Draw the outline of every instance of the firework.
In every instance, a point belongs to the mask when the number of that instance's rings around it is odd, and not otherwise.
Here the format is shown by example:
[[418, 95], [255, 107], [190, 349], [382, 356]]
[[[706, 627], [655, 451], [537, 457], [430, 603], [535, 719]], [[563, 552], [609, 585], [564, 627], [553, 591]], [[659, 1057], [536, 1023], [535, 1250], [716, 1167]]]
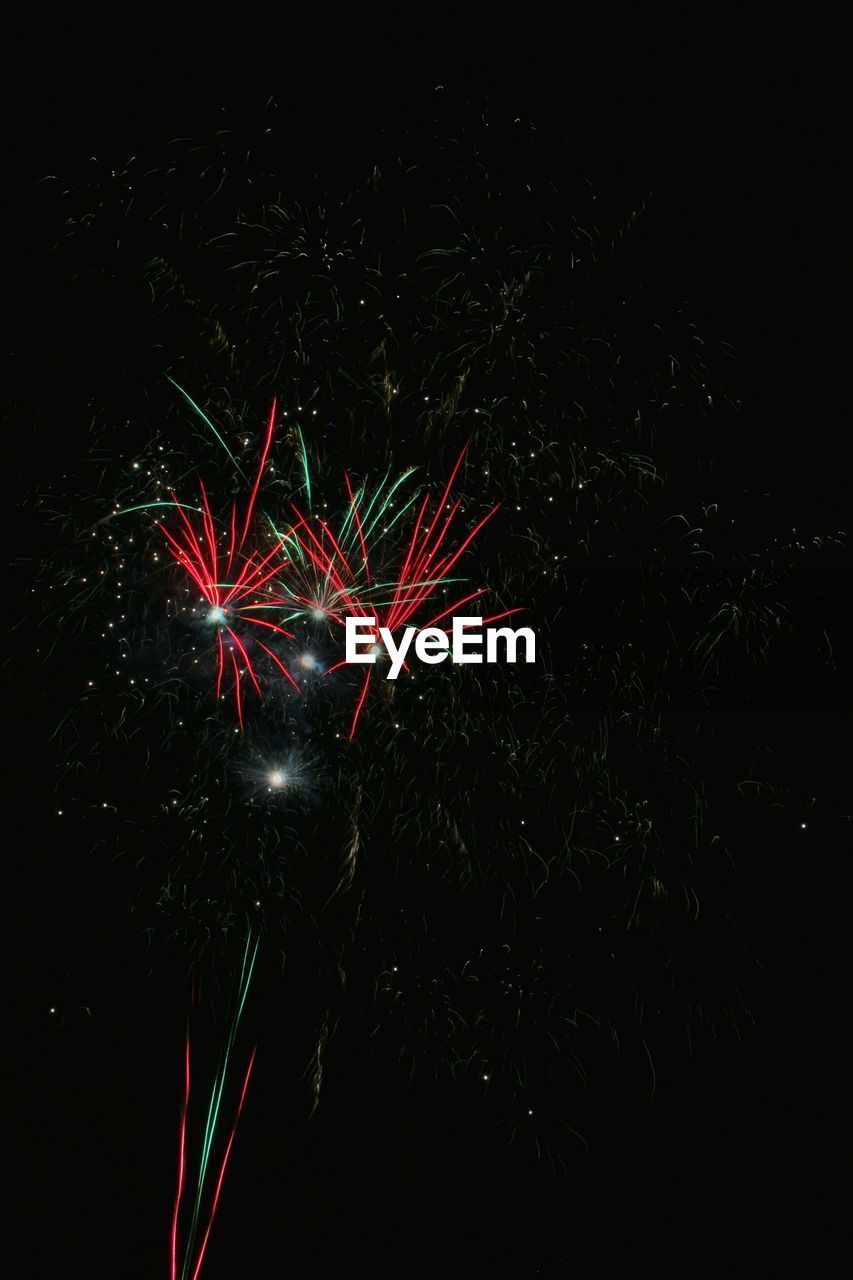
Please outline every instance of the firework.
[[[248, 903], [279, 943], [316, 1010], [327, 1009], [329, 972], [343, 991], [375, 993], [364, 1009], [375, 1051], [408, 1070], [447, 1071], [533, 1152], [557, 1167], [588, 1111], [575, 1081], [603, 1069], [653, 1088], [660, 1045], [696, 1050], [728, 1026], [741, 1033], [752, 962], [734, 926], [734, 866], [765, 843], [766, 813], [736, 785], [766, 767], [767, 754], [727, 727], [732, 672], [747, 680], [757, 662], [771, 672], [789, 640], [796, 599], [790, 565], [803, 563], [801, 543], [757, 529], [737, 458], [728, 475], [705, 444], [741, 432], [715, 368], [729, 361], [727, 345], [699, 337], [685, 309], [674, 316], [647, 310], [652, 291], [633, 290], [622, 246], [641, 213], [565, 195], [563, 174], [546, 175], [541, 151], [523, 178], [506, 173], [494, 129], [388, 156], [359, 190], [320, 209], [281, 203], [280, 138], [263, 166], [255, 140], [224, 133], [205, 151], [177, 146], [173, 165], [102, 180], [119, 203], [128, 309], [147, 305], [162, 367], [182, 374], [203, 431], [172, 427], [170, 403], [155, 403], [154, 426], [126, 422], [126, 390], [99, 408], [95, 458], [110, 487], [107, 499], [122, 510], [155, 514], [153, 535], [168, 571], [151, 570], [151, 537], [104, 543], [104, 492], [88, 478], [61, 527], [85, 531], [86, 549], [69, 570], [64, 548], [63, 635], [87, 715], [72, 715], [61, 807], [66, 814], [86, 785], [97, 795], [86, 814], [107, 812], [100, 778], [111, 778], [114, 864], [139, 868], [135, 897], [163, 948], [174, 939], [195, 961], [245, 918]], [[398, 687], [349, 671], [342, 655], [346, 617], [373, 618], [395, 638], [411, 624], [449, 631], [461, 611], [482, 607], [487, 625], [529, 606], [541, 635], [541, 662], [510, 672], [448, 668]], [[223, 1122], [242, 1106], [252, 1063], [215, 1080], [222, 1130], [200, 1143], [207, 1152], [202, 1194], [191, 1176], [199, 1074], [187, 1046], [172, 1271], [194, 1280], [208, 1245], [234, 1129]], [[201, 701], [163, 616], [164, 579], [204, 638], [209, 675], [224, 714], [192, 715]], [[167, 458], [166, 487], [115, 504], [115, 463], [130, 432], [148, 430], [153, 487]], [[397, 698], [394, 716], [378, 717], [369, 750], [348, 750], [336, 739], [362, 737], [366, 707]], [[258, 466], [244, 426], [263, 412], [267, 426]], [[84, 210], [67, 224], [81, 245], [100, 215]], [[452, 458], [447, 481], [428, 489], [437, 459]], [[317, 1038], [316, 1076], [330, 1051], [326, 1030]], [[181, 213], [152, 241], [170, 200]], [[121, 746], [121, 771], [97, 770]], [[221, 506], [216, 462], [232, 483]], [[180, 270], [195, 246], [205, 269]], [[797, 805], [787, 790], [773, 806], [786, 814]], [[132, 680], [159, 662], [160, 681]], [[91, 625], [98, 608], [111, 612], [103, 628]]]
[[243, 516], [238, 521], [237, 508], [233, 503], [228, 526], [217, 531], [204, 485], [200, 480], [201, 524], [196, 526], [176, 496], [174, 502], [180, 521], [175, 533], [160, 525], [173, 558], [199, 593], [204, 622], [215, 631], [217, 656], [216, 695], [220, 699], [224, 680], [231, 675], [239, 724], [243, 728], [243, 681], [245, 677], [259, 697], [263, 696], [255, 665], [259, 649], [298, 693], [298, 687], [280, 658], [259, 635], [263, 634], [270, 642], [294, 637], [271, 617], [280, 613], [287, 600], [272, 585], [289, 561], [282, 553], [284, 540], [275, 541], [269, 550], [246, 549], [258, 494], [274, 431], [276, 407], [274, 400], [269, 416], [266, 438], [255, 482]]
[[[205, 1194], [222, 1111], [230, 1065], [257, 958], [258, 941], [248, 932], [227, 1039], [211, 1088], [203, 1131], [195, 1185], [183, 1248], [183, 1262], [179, 1269], [179, 1231], [183, 1195], [187, 1181], [188, 1153], [188, 1120], [191, 1084], [191, 1047], [189, 1031], [186, 1038], [184, 1060], [184, 1093], [180, 1125], [178, 1180], [170, 1236], [171, 1280], [198, 1280], [220, 1198], [224, 1180], [255, 1059], [256, 1048], [252, 1050], [242, 1081], [242, 1086], [207, 1212], [206, 1223], [204, 1216]], [[198, 1239], [204, 1221], [200, 1245]]]
[[[385, 555], [371, 573], [371, 557], [376, 541], [385, 553], [389, 531], [416, 500], [412, 499], [381, 529], [382, 541], [374, 532], [387, 516], [390, 498], [405, 476], [392, 485], [383, 501], [377, 504], [387, 480], [387, 475], [362, 512], [358, 506], [365, 490], [354, 491], [348, 474], [344, 476], [350, 505], [342, 526], [342, 538], [336, 538], [326, 521], [318, 517], [319, 533], [294, 504], [297, 521], [282, 539], [295, 544], [304, 563], [311, 565], [316, 585], [313, 594], [298, 596], [298, 603], [317, 618], [325, 617], [342, 626], [346, 617], [375, 618], [377, 630], [384, 627], [392, 636], [404, 629], [422, 611], [430, 615], [423, 628], [435, 627], [487, 592], [486, 587], [476, 588], [447, 605], [447, 587], [464, 580], [450, 575], [455, 566], [499, 508], [494, 506], [455, 544], [451, 534], [463, 500], [458, 497], [451, 501], [452, 490], [467, 451], [467, 445], [460, 453], [430, 518], [430, 494], [423, 495], [411, 533], [394, 562]], [[368, 671], [363, 681], [348, 732], [352, 740], [368, 694], [371, 676]], [[486, 625], [519, 611], [509, 608], [482, 620]], [[330, 672], [347, 664], [345, 659], [329, 667]], [[442, 605], [436, 614], [431, 612], [439, 598]]]

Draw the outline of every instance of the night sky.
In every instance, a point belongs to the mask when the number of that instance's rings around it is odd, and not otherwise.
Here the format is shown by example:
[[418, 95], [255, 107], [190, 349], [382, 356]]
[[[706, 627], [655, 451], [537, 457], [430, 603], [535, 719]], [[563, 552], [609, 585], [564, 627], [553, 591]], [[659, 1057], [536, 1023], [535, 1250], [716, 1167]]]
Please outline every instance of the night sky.
[[[21, 1192], [21, 1276], [170, 1277], [187, 1038], [193, 1061], [175, 1275], [192, 1276], [248, 1064], [256, 1054], [200, 1276], [503, 1275], [770, 1274], [783, 1260], [823, 1275], [832, 1221], [832, 1166], [841, 1118], [829, 1082], [840, 950], [832, 917], [849, 837], [846, 435], [836, 383], [845, 358], [833, 303], [843, 301], [836, 230], [842, 147], [838, 14], [801, 28], [727, 25], [717, 10], [686, 19], [503, 20], [474, 5], [467, 16], [393, 12], [198, 31], [127, 18], [101, 26], [20, 20], [9, 34], [3, 88], [7, 332], [3, 345], [12, 608], [6, 655], [11, 1032], [10, 1171]], [[239, 630], [261, 690], [233, 659], [216, 694], [223, 627], [162, 532], [205, 528], [152, 501], [199, 502], [200, 477], [226, 544], [230, 514], [257, 504], [238, 557], [276, 555], [294, 503], [338, 529], [351, 512], [344, 477], [368, 496], [404, 473], [374, 565], [397, 574], [422, 500], [434, 511], [465, 447], [444, 511], [460, 500], [440, 554], [449, 554], [496, 508], [414, 623], [485, 587], [471, 610], [535, 630], [535, 664], [414, 668], [395, 684], [374, 678], [353, 734], [362, 674], [329, 669], [344, 656], [332, 622], [297, 607], [288, 632]], [[192, 1256], [182, 1273], [213, 1073], [233, 1040]], [[275, 398], [270, 455], [258, 471]]]

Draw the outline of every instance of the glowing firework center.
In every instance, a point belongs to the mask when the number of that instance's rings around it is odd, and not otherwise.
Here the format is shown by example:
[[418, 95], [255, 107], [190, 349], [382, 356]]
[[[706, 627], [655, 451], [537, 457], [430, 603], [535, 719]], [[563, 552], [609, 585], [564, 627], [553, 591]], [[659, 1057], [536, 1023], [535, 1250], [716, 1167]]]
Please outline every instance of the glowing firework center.
[[[523, 641], [525, 663], [535, 662], [535, 636], [531, 628], [491, 628], [485, 632], [485, 654], [482, 650], [484, 636], [482, 632], [472, 634], [466, 629], [483, 626], [483, 618], [458, 616], [453, 619], [451, 632], [437, 627], [418, 628], [407, 625], [397, 643], [391, 628], [377, 626], [375, 617], [349, 616], [345, 619], [346, 637], [346, 662], [354, 664], [375, 664], [384, 646], [390, 662], [385, 679], [396, 679], [405, 665], [414, 641], [414, 657], [428, 665], [436, 665], [450, 657], [454, 664], [475, 664], [504, 662], [515, 663], [518, 659], [519, 641]], [[499, 641], [502, 645], [503, 655], [499, 656]], [[377, 629], [382, 645], [377, 642]]]

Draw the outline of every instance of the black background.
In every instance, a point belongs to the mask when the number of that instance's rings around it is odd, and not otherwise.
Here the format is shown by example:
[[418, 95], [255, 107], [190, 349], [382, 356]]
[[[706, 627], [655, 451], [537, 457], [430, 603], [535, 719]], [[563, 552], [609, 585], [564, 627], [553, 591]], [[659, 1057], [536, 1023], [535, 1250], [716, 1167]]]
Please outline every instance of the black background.
[[[727, 441], [721, 465], [766, 499], [757, 519], [799, 527], [844, 528], [844, 431], [834, 382], [846, 359], [835, 307], [845, 310], [836, 229], [843, 96], [834, 57], [842, 25], [830, 10], [804, 27], [775, 20], [772, 27], [709, 11], [669, 18], [568, 17], [561, 29], [528, 8], [497, 26], [492, 11], [469, 5], [466, 15], [379, 10], [312, 23], [302, 15], [233, 31], [234, 14], [175, 27], [148, 17], [82, 24], [68, 17], [21, 23], [7, 34], [3, 91], [7, 382], [17, 409], [7, 429], [9, 505], [86, 448], [73, 408], [85, 399], [88, 372], [78, 343], [63, 341], [64, 314], [46, 249], [52, 232], [37, 183], [92, 154], [115, 156], [215, 127], [219, 109], [250, 112], [271, 93], [293, 109], [293, 165], [309, 171], [316, 157], [356, 170], [375, 133], [415, 122], [432, 109], [436, 85], [460, 103], [487, 99], [518, 108], [573, 144], [577, 163], [605, 190], [653, 195], [637, 249], [657, 263], [661, 303], [688, 298], [703, 327], [728, 339], [738, 352], [737, 393], [750, 408], [741, 439]], [[779, 839], [779, 875], [768, 876], [766, 858], [740, 870], [766, 977], [755, 1000], [755, 1031], [658, 1082], [655, 1100], [614, 1102], [604, 1086], [589, 1106], [610, 1109], [609, 1139], [561, 1178], [517, 1158], [457, 1092], [374, 1071], [356, 1039], [336, 1044], [321, 1107], [308, 1126], [294, 1116], [289, 1136], [271, 1138], [262, 1116], [247, 1115], [209, 1261], [210, 1276], [333, 1274], [346, 1265], [391, 1274], [634, 1275], [641, 1264], [692, 1271], [710, 1258], [724, 1274], [757, 1274], [798, 1252], [818, 1270], [832, 1217], [830, 1167], [837, 1120], [827, 1087], [833, 937], [826, 916], [842, 847], [837, 827], [807, 847]], [[12, 971], [13, 1002], [24, 1020], [9, 1049], [23, 1076], [9, 1100], [24, 1146], [16, 1164], [27, 1204], [22, 1275], [165, 1275], [163, 1240], [171, 1196], [180, 1010], [150, 979], [125, 916], [55, 850], [47, 710], [37, 702], [38, 669], [22, 677], [17, 655], [9, 695], [11, 909], [18, 940]], [[829, 694], [793, 680], [785, 701], [761, 708], [756, 736], [784, 744], [790, 775], [842, 794], [841, 710]], [[27, 566], [38, 547], [39, 524], [26, 513], [12, 531], [11, 559]], [[818, 598], [840, 611], [843, 585], [835, 579], [803, 585], [803, 609]], [[62, 1027], [46, 1010], [62, 1002]]]

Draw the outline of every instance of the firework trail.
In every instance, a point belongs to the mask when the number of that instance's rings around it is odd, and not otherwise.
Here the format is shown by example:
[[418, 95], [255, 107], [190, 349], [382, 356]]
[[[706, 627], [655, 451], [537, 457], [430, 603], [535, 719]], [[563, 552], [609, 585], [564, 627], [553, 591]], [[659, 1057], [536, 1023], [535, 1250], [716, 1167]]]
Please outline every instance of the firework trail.
[[223, 1099], [236, 1040], [256, 962], [259, 942], [249, 931], [236, 988], [236, 1001], [225, 1046], [212, 1084], [201, 1142], [201, 1147], [190, 1216], [182, 1251], [183, 1261], [179, 1269], [179, 1228], [183, 1195], [187, 1178], [187, 1131], [191, 1084], [191, 1046], [189, 1030], [186, 1037], [184, 1067], [184, 1095], [180, 1126], [178, 1181], [170, 1235], [170, 1280], [196, 1280], [200, 1272], [220, 1198], [226, 1172], [255, 1059], [256, 1047], [252, 1052], [242, 1080], [242, 1086], [209, 1205], [201, 1242], [196, 1253], [196, 1245], [203, 1218], [206, 1186], [223, 1107]]

